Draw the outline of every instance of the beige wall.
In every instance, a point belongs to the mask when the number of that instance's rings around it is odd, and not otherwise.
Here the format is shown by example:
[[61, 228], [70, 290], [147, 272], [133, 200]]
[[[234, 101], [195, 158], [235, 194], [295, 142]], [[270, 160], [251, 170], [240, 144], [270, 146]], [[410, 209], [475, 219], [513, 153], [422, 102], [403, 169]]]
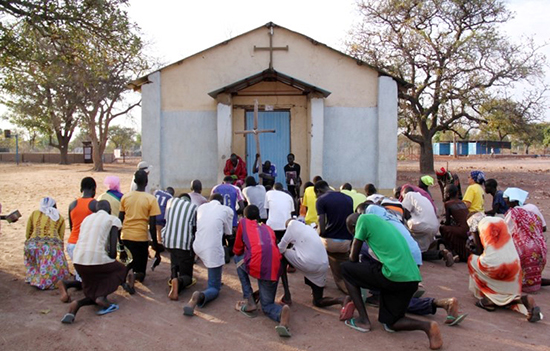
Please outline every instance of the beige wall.
[[[216, 110], [216, 101], [206, 94], [210, 92], [267, 69], [269, 64], [269, 51], [254, 51], [254, 46], [269, 46], [268, 28], [263, 27], [195, 55], [161, 70], [161, 82], [162, 110], [169, 111], [186, 110], [191, 111]], [[376, 107], [378, 73], [367, 66], [360, 66], [352, 59], [302, 36], [282, 28], [275, 28], [273, 40], [275, 46], [289, 46], [289, 51], [274, 51], [274, 69], [315, 86], [333, 92], [326, 100], [326, 106], [369, 107]]]

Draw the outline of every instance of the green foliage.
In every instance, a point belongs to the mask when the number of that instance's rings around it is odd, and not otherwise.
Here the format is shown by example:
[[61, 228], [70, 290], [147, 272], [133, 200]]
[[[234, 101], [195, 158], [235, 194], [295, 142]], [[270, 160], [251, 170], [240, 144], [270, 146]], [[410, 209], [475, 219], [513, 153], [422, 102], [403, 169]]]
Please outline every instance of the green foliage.
[[433, 170], [433, 153], [431, 149], [432, 138], [438, 131], [457, 130], [457, 126], [464, 126], [467, 131], [485, 122], [479, 111], [481, 104], [503, 87], [507, 87], [516, 82], [542, 75], [544, 58], [530, 40], [517, 44], [512, 44], [498, 32], [499, 25], [509, 20], [511, 15], [501, 0], [385, 0], [365, 0], [358, 3], [363, 20], [352, 32], [347, 44], [348, 52], [378, 69], [389, 73], [401, 80], [402, 84], [410, 84], [407, 88], [399, 89], [400, 107], [400, 125], [404, 135], [421, 146], [421, 171], [426, 172]]
[[115, 148], [121, 149], [122, 153], [127, 151], [132, 148], [136, 144], [135, 140], [136, 132], [133, 128], [117, 126], [115, 125], [110, 128], [109, 133], [109, 140], [114, 144]]

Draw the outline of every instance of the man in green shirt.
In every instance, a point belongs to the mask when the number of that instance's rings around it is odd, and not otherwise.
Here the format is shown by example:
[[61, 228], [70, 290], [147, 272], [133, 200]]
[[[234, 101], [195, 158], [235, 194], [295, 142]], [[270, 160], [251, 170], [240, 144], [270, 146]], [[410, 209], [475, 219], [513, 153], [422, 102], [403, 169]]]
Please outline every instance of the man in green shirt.
[[[430, 349], [440, 349], [443, 343], [437, 322], [426, 322], [404, 317], [411, 298], [417, 289], [418, 283], [422, 280], [418, 267], [415, 262], [405, 239], [394, 226], [375, 215], [368, 214], [362, 215], [355, 213], [346, 218], [349, 232], [355, 234], [350, 253], [350, 260], [341, 265], [342, 273], [350, 296], [359, 314], [359, 318], [352, 318], [346, 321], [346, 325], [358, 331], [365, 332], [370, 331], [371, 325], [361, 294], [361, 288], [380, 290], [380, 299], [379, 320], [388, 332], [404, 330], [423, 330], [427, 335], [430, 342]], [[359, 254], [364, 243], [368, 245], [377, 258], [359, 262]]]

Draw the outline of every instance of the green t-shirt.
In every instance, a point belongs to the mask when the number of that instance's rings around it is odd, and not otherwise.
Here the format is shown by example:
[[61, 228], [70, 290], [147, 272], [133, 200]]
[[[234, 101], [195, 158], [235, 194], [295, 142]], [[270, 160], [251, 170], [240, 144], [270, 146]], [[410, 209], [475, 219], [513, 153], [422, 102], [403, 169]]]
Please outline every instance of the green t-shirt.
[[366, 241], [369, 246], [376, 255], [382, 264], [382, 273], [388, 280], [396, 282], [422, 281], [420, 272], [416, 264], [406, 241], [399, 231], [390, 223], [375, 215], [371, 214], [360, 215], [355, 230], [355, 238], [362, 241]]

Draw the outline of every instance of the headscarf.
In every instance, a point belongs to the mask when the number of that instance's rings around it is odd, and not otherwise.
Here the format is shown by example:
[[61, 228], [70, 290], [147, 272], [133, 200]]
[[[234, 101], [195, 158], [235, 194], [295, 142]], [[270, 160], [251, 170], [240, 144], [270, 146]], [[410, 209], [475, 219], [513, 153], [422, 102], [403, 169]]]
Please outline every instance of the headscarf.
[[476, 170], [470, 172], [470, 176], [476, 183], [480, 184], [484, 182], [485, 180], [485, 176], [483, 172], [478, 170]]
[[59, 211], [54, 207], [56, 203], [55, 199], [48, 197], [44, 197], [40, 202], [40, 206], [39, 210], [44, 214], [54, 221], [57, 221], [60, 217], [59, 215]]
[[424, 185], [429, 186], [435, 185], [434, 184], [434, 180], [431, 176], [427, 175], [425, 175], [420, 178], [420, 179]]
[[512, 187], [506, 189], [503, 194], [503, 197], [507, 198], [511, 201], [517, 201], [521, 207], [522, 206], [523, 206], [527, 198], [529, 193], [519, 188]]
[[436, 170], [436, 172], [435, 172], [438, 177], [440, 177], [444, 176], [447, 172], [447, 170], [443, 167], [442, 166], [440, 170]]
[[107, 176], [104, 181], [104, 185], [108, 187], [109, 190], [115, 190], [119, 192], [120, 192], [120, 180], [118, 176]]

